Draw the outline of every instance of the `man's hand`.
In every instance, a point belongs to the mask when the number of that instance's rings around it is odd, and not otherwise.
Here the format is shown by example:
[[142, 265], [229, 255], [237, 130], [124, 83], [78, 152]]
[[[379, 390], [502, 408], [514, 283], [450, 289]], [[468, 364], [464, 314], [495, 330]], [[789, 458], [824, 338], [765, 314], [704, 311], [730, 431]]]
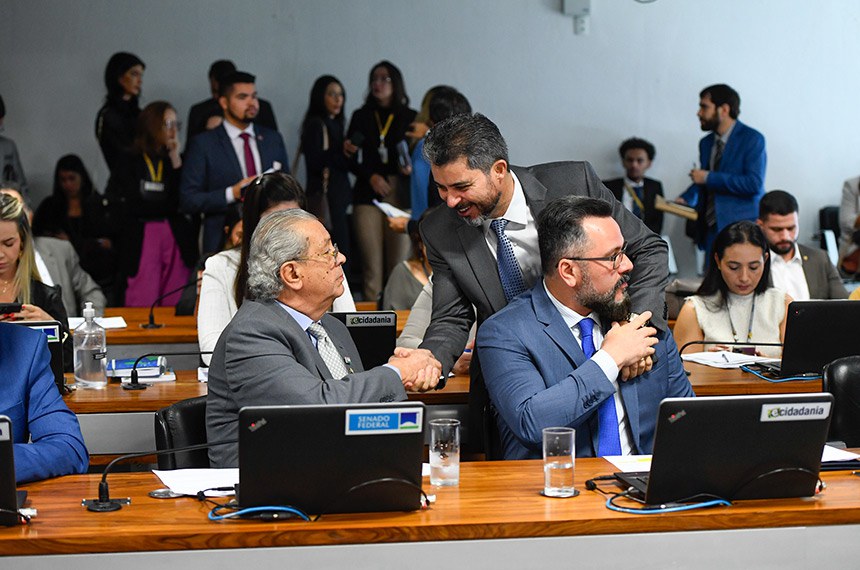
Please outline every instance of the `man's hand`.
[[706, 183], [707, 178], [709, 171], [701, 169], [692, 169], [689, 174], [692, 181], [696, 184], [702, 185]]
[[397, 367], [401, 374], [401, 379], [406, 390], [422, 392], [435, 388], [439, 381], [442, 371], [441, 364], [427, 349], [418, 349], [396, 348], [393, 356], [389, 359], [388, 364]]
[[612, 357], [619, 369], [623, 370], [635, 365], [638, 371], [641, 365], [641, 361], [655, 352], [653, 346], [658, 343], [656, 328], [644, 326], [652, 315], [650, 311], [645, 311], [628, 323], [622, 325], [616, 322], [612, 324], [611, 330], [607, 333], [601, 348]]
[[620, 372], [621, 381], [626, 381], [636, 377], [649, 371], [653, 368], [653, 361], [650, 355], [643, 359], [629, 366], [623, 367]]
[[464, 351], [455, 363], [452, 370], [455, 375], [465, 375], [469, 373], [469, 371], [475, 342], [473, 338], [466, 346]]
[[373, 190], [379, 197], [384, 198], [392, 191], [391, 187], [386, 179], [382, 176], [378, 174], [373, 174], [369, 181], [371, 185]]
[[406, 233], [409, 220], [409, 218], [403, 217], [387, 217], [388, 224], [390, 229], [395, 232], [400, 233]]
[[254, 181], [257, 177], [255, 174], [254, 176], [250, 176], [243, 179], [238, 182], [231, 187], [234, 199], [236, 200], [240, 200], [242, 193], [242, 189], [249, 184]]

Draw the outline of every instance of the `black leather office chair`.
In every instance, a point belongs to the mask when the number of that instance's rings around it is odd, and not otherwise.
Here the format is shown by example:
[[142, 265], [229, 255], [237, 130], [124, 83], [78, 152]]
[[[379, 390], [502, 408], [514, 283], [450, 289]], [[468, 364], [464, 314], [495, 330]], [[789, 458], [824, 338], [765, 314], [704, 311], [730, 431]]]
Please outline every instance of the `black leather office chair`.
[[[158, 450], [168, 449], [206, 443], [207, 441], [205, 416], [206, 412], [206, 395], [180, 401], [155, 412], [155, 434], [156, 446]], [[204, 449], [195, 451], [161, 455], [157, 459], [159, 469], [209, 468], [208, 450]]]
[[842, 441], [849, 447], [860, 447], [860, 354], [837, 359], [825, 366], [823, 372], [823, 389], [833, 395], [835, 399], [828, 441]]

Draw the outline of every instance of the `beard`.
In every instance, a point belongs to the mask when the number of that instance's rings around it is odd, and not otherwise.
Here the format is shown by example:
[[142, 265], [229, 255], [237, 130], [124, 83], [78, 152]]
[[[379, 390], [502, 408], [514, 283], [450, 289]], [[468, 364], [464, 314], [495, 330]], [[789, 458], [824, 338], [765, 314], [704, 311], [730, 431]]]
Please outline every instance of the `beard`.
[[626, 290], [620, 301], [616, 301], [616, 296], [622, 285], [629, 282], [629, 274], [622, 275], [615, 287], [606, 293], [598, 293], [594, 288], [593, 283], [587, 273], [583, 273], [584, 277], [582, 287], [577, 296], [577, 302], [595, 312], [603, 320], [611, 322], [622, 322], [627, 320], [630, 314], [631, 303], [629, 295]]
[[793, 250], [796, 242], [794, 241], [788, 241], [784, 242], [779, 242], [775, 244], [769, 244], [770, 249], [775, 253], [779, 255], [784, 255], [788, 253]]
[[720, 123], [719, 119], [716, 117], [700, 121], [701, 126], [701, 130], [707, 132], [716, 132], [717, 128], [719, 127]]
[[[495, 196], [485, 203], [473, 202], [469, 203], [477, 208], [480, 213], [474, 218], [460, 218], [468, 225], [474, 227], [481, 227], [492, 215], [502, 198], [502, 190], [499, 188]], [[487, 178], [488, 185], [490, 184], [488, 176]]]

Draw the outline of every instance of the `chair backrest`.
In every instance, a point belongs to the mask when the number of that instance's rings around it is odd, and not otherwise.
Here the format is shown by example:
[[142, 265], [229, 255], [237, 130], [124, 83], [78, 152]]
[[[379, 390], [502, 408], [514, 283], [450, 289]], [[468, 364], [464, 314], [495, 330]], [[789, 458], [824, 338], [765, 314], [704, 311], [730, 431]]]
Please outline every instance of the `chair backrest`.
[[832, 230], [835, 238], [838, 241], [841, 232], [839, 222], [839, 206], [827, 206], [819, 209], [819, 227], [821, 231], [820, 238], [821, 241], [820, 246], [822, 249], [826, 249], [824, 230]]
[[[155, 437], [157, 450], [161, 450], [207, 443], [206, 426], [206, 395], [180, 401], [155, 412]], [[208, 450], [204, 449], [195, 451], [161, 455], [157, 457], [159, 469], [209, 468]]]
[[838, 358], [823, 368], [823, 389], [834, 396], [834, 407], [830, 426], [829, 441], [842, 441], [849, 447], [855, 447], [860, 446], [860, 355]]

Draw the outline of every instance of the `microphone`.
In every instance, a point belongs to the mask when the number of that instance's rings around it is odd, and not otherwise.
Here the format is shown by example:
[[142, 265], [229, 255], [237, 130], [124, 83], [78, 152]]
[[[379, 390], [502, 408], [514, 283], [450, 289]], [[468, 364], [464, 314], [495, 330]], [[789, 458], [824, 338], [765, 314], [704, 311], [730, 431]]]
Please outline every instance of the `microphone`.
[[97, 499], [82, 499], [82, 506], [93, 512], [109, 512], [120, 510], [123, 505], [130, 504], [130, 498], [119, 498], [111, 499], [109, 495], [109, 487], [107, 481], [107, 475], [115, 464], [123, 460], [154, 455], [163, 455], [171, 453], [193, 451], [211, 448], [215, 446], [238, 443], [238, 438], [216, 442], [212, 442], [162, 450], [155, 450], [122, 455], [109, 462], [103, 472], [99, 487]]
[[213, 351], [181, 351], [179, 352], [153, 352], [144, 354], [137, 358], [133, 365], [131, 373], [131, 379], [129, 383], [122, 383], [122, 388], [128, 390], [144, 390], [152, 384], [143, 383], [139, 382], [139, 375], [137, 370], [137, 366], [143, 358], [154, 356], [165, 356], [202, 355], [213, 354]]
[[679, 357], [686, 348], [692, 345], [715, 345], [738, 346], [748, 347], [753, 346], [767, 346], [782, 347], [783, 343], [750, 342], [723, 341], [691, 341], [684, 344], [679, 350]]
[[148, 329], [161, 328], [165, 325], [155, 323], [154, 314], [154, 307], [161, 301], [173, 294], [182, 291], [191, 286], [197, 284], [202, 281], [202, 276], [193, 281], [189, 282], [178, 288], [176, 288], [158, 297], [153, 303], [150, 308], [148, 319], [148, 323], [140, 324], [140, 328]]

